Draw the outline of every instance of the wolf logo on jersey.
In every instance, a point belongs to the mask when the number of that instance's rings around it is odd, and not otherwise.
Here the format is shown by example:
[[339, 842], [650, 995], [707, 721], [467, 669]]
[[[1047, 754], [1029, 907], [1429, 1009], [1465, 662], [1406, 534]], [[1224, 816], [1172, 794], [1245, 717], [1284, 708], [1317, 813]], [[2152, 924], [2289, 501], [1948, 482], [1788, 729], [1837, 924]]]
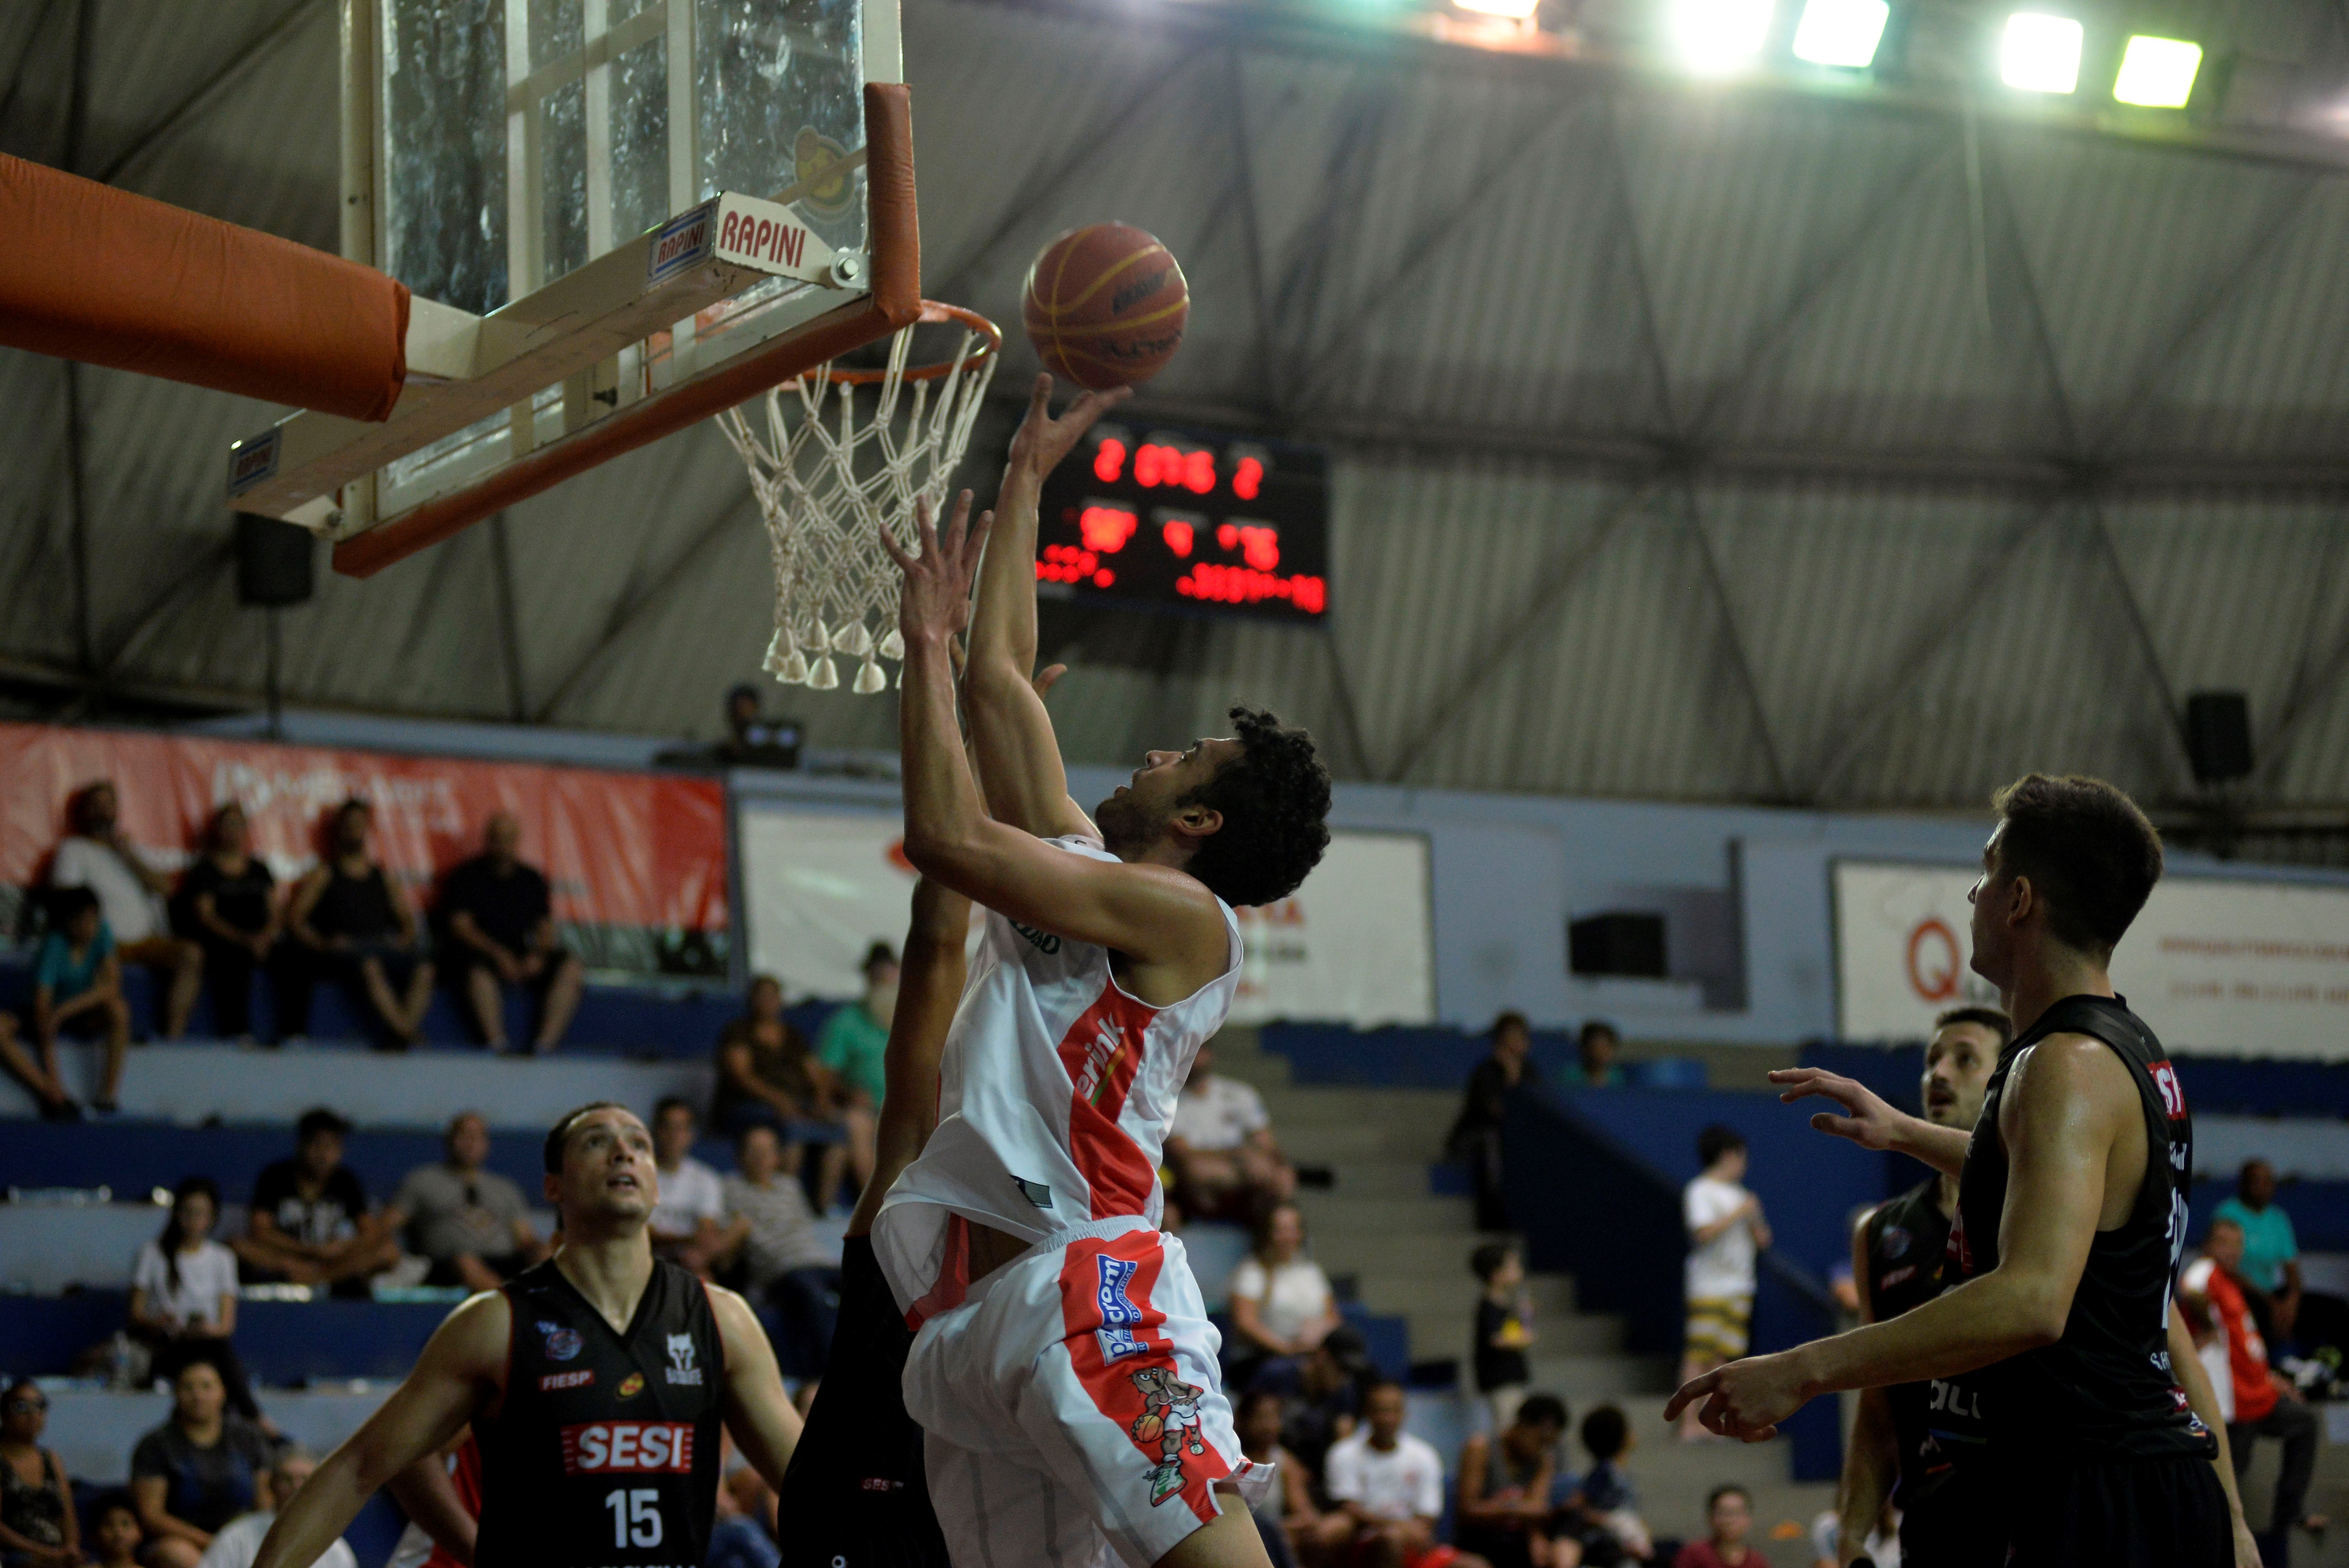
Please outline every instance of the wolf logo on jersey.
[[1144, 1408], [1133, 1423], [1132, 1433], [1140, 1443], [1158, 1442], [1161, 1460], [1151, 1471], [1151, 1501], [1154, 1508], [1182, 1491], [1184, 1483], [1181, 1460], [1185, 1448], [1196, 1456], [1207, 1451], [1199, 1431], [1201, 1388], [1175, 1378], [1164, 1367], [1143, 1367], [1130, 1374], [1133, 1384], [1144, 1395]]

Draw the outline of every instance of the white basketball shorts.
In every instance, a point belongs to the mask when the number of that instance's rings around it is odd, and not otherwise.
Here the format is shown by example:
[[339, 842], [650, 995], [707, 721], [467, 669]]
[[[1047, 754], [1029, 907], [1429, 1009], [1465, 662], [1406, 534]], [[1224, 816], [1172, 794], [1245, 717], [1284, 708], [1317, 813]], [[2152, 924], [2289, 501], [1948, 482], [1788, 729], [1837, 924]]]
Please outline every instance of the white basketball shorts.
[[1182, 1243], [1134, 1216], [1090, 1222], [1058, 1233], [972, 1285], [967, 1300], [923, 1324], [909, 1353], [903, 1384], [908, 1411], [924, 1429], [929, 1489], [955, 1568], [1148, 1568], [1221, 1511], [1214, 1486], [1229, 1480], [1251, 1505], [1269, 1495], [1274, 1471], [1244, 1457], [1218, 1378], [1219, 1332], [1209, 1322]]

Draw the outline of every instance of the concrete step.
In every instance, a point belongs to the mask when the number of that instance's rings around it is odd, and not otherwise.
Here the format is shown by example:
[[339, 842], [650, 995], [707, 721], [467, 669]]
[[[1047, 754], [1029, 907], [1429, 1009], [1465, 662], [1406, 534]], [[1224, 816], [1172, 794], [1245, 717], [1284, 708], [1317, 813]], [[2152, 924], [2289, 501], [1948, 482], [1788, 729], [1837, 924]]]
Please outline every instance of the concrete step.
[[1260, 1091], [1278, 1135], [1288, 1127], [1363, 1120], [1411, 1126], [1440, 1143], [1457, 1112], [1460, 1099], [1456, 1094], [1437, 1090], [1341, 1087], [1289, 1087]]
[[1312, 1249], [1315, 1259], [1331, 1275], [1351, 1274], [1360, 1279], [1429, 1277], [1457, 1281], [1473, 1293], [1474, 1283], [1466, 1269], [1467, 1257], [1478, 1240], [1474, 1233], [1385, 1233], [1336, 1228], [1326, 1235], [1317, 1235]]
[[1430, 1140], [1414, 1129], [1359, 1120], [1302, 1123], [1284, 1121], [1276, 1115], [1272, 1123], [1275, 1136], [1285, 1156], [1298, 1164], [1337, 1165], [1365, 1161], [1386, 1161], [1416, 1169], [1423, 1182], [1425, 1169], [1440, 1156], [1440, 1139]]
[[[1344, 1160], [1330, 1166], [1335, 1183], [1327, 1191], [1346, 1198], [1404, 1198], [1432, 1195], [1428, 1164], [1403, 1159]], [[1308, 1188], [1309, 1192], [1323, 1190]]]
[[[1381, 1284], [1366, 1279], [1361, 1285], [1361, 1300], [1374, 1311], [1404, 1315], [1411, 1322], [1413, 1357], [1420, 1358], [1447, 1356], [1468, 1357], [1474, 1339], [1474, 1313], [1450, 1309], [1414, 1308], [1396, 1302]], [[1623, 1321], [1611, 1315], [1578, 1315], [1537, 1319], [1535, 1349], [1560, 1354], [1600, 1354], [1620, 1351], [1625, 1337]]]
[[[1382, 1276], [1378, 1280], [1385, 1299], [1397, 1304], [1391, 1310], [1434, 1313], [1457, 1313], [1473, 1316], [1479, 1297], [1476, 1283], [1464, 1264], [1458, 1279], [1423, 1275]], [[1533, 1275], [1528, 1284], [1537, 1324], [1575, 1315], [1574, 1284], [1570, 1274]]]
[[1673, 1358], [1666, 1356], [1640, 1357], [1622, 1354], [1563, 1354], [1537, 1346], [1544, 1353], [1530, 1357], [1533, 1387], [1560, 1395], [1568, 1401], [1571, 1418], [1578, 1423], [1589, 1406], [1602, 1402], [1622, 1403], [1626, 1398], [1652, 1397], [1670, 1389], [1675, 1367]]
[[1381, 1234], [1413, 1233], [1438, 1234], [1453, 1240], [1471, 1238], [1462, 1251], [1460, 1268], [1465, 1274], [1467, 1255], [1475, 1246], [1473, 1203], [1467, 1199], [1432, 1195], [1389, 1198], [1357, 1197], [1340, 1191], [1301, 1191], [1296, 1199], [1309, 1233], [1319, 1240], [1364, 1232]]

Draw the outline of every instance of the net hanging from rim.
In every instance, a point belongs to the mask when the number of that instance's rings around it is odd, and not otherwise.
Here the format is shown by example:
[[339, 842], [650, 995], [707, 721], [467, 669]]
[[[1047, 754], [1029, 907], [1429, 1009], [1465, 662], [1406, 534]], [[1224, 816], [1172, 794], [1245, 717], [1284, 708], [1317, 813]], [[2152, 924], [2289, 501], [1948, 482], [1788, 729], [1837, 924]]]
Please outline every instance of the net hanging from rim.
[[[884, 370], [814, 367], [764, 394], [765, 439], [738, 407], [718, 417], [720, 428], [744, 461], [769, 533], [776, 579], [774, 632], [762, 665], [781, 682], [830, 690], [841, 685], [834, 653], [860, 660], [851, 688], [863, 696], [881, 692], [889, 682], [879, 660], [904, 657], [897, 621], [899, 575], [878, 539], [884, 523], [905, 550], [916, 549], [916, 500], [924, 499], [943, 528], [943, 503], [999, 357], [1001, 331], [976, 312], [925, 300], [917, 325], [957, 325], [963, 331], [952, 359], [908, 368], [914, 325], [895, 334]], [[876, 388], [860, 409], [859, 392]]]

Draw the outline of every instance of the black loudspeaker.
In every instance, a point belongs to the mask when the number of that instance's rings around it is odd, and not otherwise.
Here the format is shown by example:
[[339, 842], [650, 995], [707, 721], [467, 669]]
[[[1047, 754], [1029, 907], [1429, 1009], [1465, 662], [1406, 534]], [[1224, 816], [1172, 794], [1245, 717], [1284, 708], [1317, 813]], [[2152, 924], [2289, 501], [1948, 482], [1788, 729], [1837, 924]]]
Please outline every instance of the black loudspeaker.
[[305, 528], [261, 514], [237, 513], [234, 521], [238, 596], [243, 605], [264, 607], [289, 606], [307, 602], [314, 594], [314, 536]]
[[2248, 700], [2240, 692], [2199, 692], [2187, 698], [2184, 731], [2188, 754], [2197, 781], [2203, 784], [2219, 783], [2249, 776], [2253, 766]]
[[1569, 922], [1569, 968], [1576, 975], [1663, 978], [1667, 975], [1665, 919], [1661, 913], [1610, 911]]

